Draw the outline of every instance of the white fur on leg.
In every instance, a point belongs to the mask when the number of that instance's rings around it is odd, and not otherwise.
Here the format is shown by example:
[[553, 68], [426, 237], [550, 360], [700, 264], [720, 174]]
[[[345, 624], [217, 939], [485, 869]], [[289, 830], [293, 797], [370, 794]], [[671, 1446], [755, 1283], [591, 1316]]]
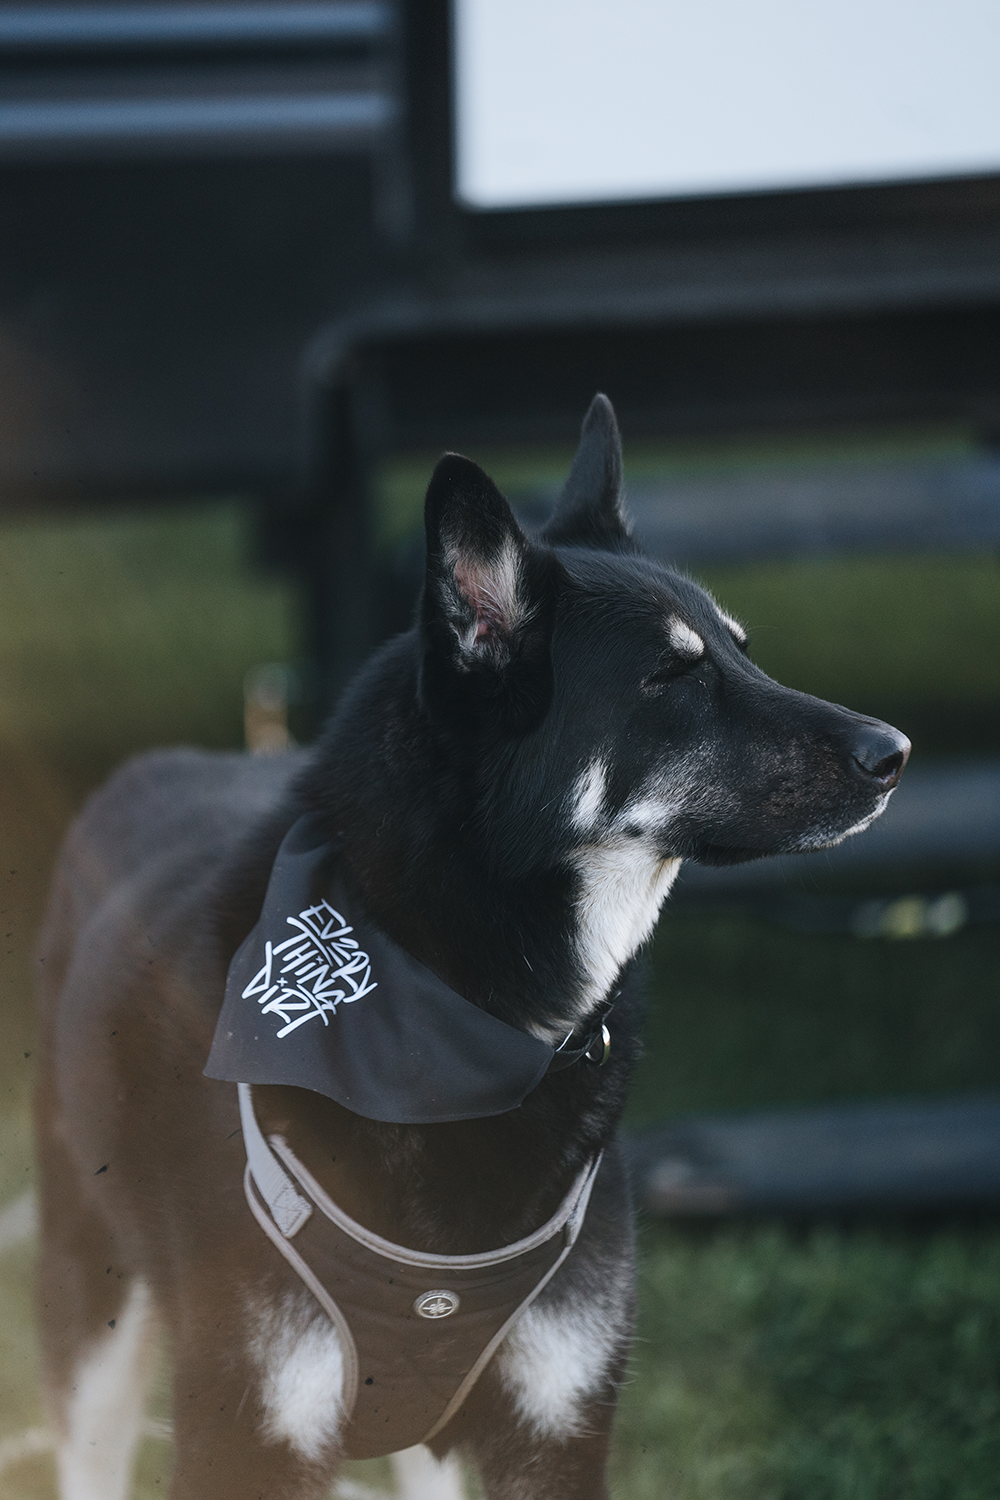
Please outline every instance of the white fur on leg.
[[602, 1387], [612, 1361], [620, 1349], [624, 1319], [621, 1308], [625, 1290], [612, 1283], [604, 1289], [604, 1297], [578, 1306], [531, 1306], [520, 1319], [499, 1350], [499, 1370], [502, 1382], [513, 1399], [519, 1418], [541, 1438], [563, 1442], [581, 1431], [581, 1411], [584, 1403]]
[[459, 1464], [449, 1456], [439, 1462], [427, 1447], [418, 1445], [392, 1455], [392, 1460], [396, 1481], [398, 1500], [466, 1500]]
[[261, 1390], [265, 1412], [264, 1435], [268, 1441], [285, 1441], [307, 1461], [317, 1462], [336, 1441], [343, 1418], [344, 1355], [336, 1330], [309, 1296], [287, 1295], [276, 1305], [251, 1306], [251, 1351], [261, 1375]]
[[122, 1312], [80, 1359], [65, 1407], [56, 1449], [60, 1500], [127, 1500], [131, 1487], [133, 1457], [141, 1432], [143, 1410], [153, 1368], [152, 1305], [148, 1285], [139, 1279], [133, 1283]]

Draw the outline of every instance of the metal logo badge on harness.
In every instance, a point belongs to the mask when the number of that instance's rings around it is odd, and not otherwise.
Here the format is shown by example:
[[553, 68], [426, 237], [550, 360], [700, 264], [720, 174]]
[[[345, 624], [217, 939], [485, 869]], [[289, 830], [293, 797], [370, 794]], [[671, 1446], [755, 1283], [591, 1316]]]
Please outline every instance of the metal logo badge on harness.
[[438, 1319], [446, 1317], [457, 1311], [460, 1305], [460, 1299], [457, 1294], [444, 1290], [435, 1290], [423, 1294], [414, 1301], [414, 1310], [421, 1316], [428, 1319]]

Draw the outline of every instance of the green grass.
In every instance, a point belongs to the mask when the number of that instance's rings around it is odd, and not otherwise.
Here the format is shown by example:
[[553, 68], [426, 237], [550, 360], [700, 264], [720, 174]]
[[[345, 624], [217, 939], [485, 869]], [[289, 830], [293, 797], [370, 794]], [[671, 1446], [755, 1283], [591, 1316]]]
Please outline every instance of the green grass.
[[[902, 1226], [643, 1228], [640, 1327], [614, 1445], [615, 1500], [977, 1500], [1000, 1493], [1000, 1229], [986, 1224], [905, 1230]], [[296, 601], [288, 587], [257, 575], [248, 564], [247, 515], [235, 500], [205, 506], [0, 525], [0, 913], [4, 918], [0, 994], [0, 1203], [16, 1196], [31, 1179], [26, 1110], [31, 1073], [32, 938], [58, 833], [83, 790], [119, 756], [155, 742], [240, 743], [243, 674], [254, 663], [297, 656]], [[968, 929], [942, 941], [882, 942], [786, 933], [739, 916], [668, 914], [654, 943], [648, 1050], [637, 1077], [629, 1118], [636, 1125], [674, 1113], [1000, 1087], [1000, 932]], [[898, 716], [943, 704], [952, 718], [930, 743], [968, 745], [953, 724], [978, 724], [979, 748], [1000, 745], [991, 728], [1000, 659], [1000, 579], [993, 558], [841, 559], [713, 571], [710, 582], [731, 609], [750, 619], [759, 660], [795, 685]], [[30, 1253], [23, 1247], [0, 1259], [0, 1440], [40, 1423], [30, 1311]], [[51, 1460], [34, 1455], [0, 1475], [0, 1500], [53, 1500]], [[136, 1495], [142, 1500], [164, 1493], [169, 1453], [162, 1442], [146, 1443]], [[522, 481], [539, 458], [520, 456]], [[422, 488], [426, 466], [406, 482]], [[563, 456], [547, 456], [554, 478]]]
[[1000, 1235], [993, 1229], [906, 1234], [893, 1229], [821, 1229], [799, 1234], [774, 1226], [701, 1235], [651, 1228], [645, 1231], [639, 1338], [620, 1412], [615, 1468], [618, 1494], [631, 1500], [990, 1500], [997, 1495], [1000, 1466]]
[[203, 505], [114, 512], [78, 519], [52, 518], [6, 523], [0, 532], [0, 740], [32, 747], [71, 766], [107, 764], [136, 749], [179, 739], [215, 746], [242, 743], [242, 677], [251, 664], [288, 657], [296, 648], [294, 599], [287, 585], [254, 575], [247, 565], [248, 515], [239, 502], [222, 500]]
[[[642, 1231], [639, 1332], [618, 1422], [614, 1471], [620, 1500], [986, 1500], [997, 1494], [1000, 1434], [1000, 1228], [988, 1223], [937, 1228], [863, 1224], [795, 1230], [769, 1224], [714, 1228], [645, 1226]], [[863, 942], [846, 936], [803, 936], [735, 917], [666, 912], [652, 949], [647, 1049], [632, 1092], [629, 1119], [635, 1127], [674, 1114], [1000, 1087], [1000, 932], [994, 927], [965, 930], [943, 940]]]

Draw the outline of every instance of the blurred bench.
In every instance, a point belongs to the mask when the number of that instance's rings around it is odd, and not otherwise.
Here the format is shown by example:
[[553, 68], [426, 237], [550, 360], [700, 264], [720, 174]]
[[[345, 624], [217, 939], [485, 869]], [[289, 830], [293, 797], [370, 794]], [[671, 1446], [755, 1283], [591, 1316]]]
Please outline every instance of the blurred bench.
[[878, 1101], [681, 1119], [625, 1137], [638, 1202], [652, 1216], [673, 1218], [707, 1218], [737, 1214], [825, 1215], [995, 1209], [1000, 1199], [1000, 1095], [990, 1094], [929, 1101]]
[[317, 328], [384, 277], [402, 110], [397, 73], [398, 5], [392, 0], [40, 0], [0, 0], [0, 314], [0, 509], [227, 493], [272, 494], [295, 480], [298, 426], [296, 372], [302, 348]]

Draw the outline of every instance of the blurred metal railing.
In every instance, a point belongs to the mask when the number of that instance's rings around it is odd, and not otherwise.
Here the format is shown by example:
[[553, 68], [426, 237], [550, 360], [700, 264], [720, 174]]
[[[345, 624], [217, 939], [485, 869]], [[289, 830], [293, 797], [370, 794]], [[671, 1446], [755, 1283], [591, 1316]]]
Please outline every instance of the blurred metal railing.
[[862, 1101], [808, 1108], [682, 1118], [629, 1135], [626, 1141], [637, 1197], [647, 1212], [657, 1216], [684, 1218], [750, 1213], [804, 1215], [988, 1208], [994, 1212], [1000, 1199], [1000, 1096], [985, 1094], [934, 1100]]
[[397, 115], [387, 68], [395, 11], [383, 0], [315, 0], [311, 3], [50, 6], [0, 7], [0, 160], [98, 159], [107, 156], [275, 149], [348, 148], [378, 144]]
[[312, 0], [308, 3], [111, 5], [9, 7], [0, 12], [0, 50], [48, 55], [66, 50], [161, 51], [243, 46], [262, 50], [284, 45], [367, 42], [383, 38], [390, 24], [391, 10], [382, 0]]

